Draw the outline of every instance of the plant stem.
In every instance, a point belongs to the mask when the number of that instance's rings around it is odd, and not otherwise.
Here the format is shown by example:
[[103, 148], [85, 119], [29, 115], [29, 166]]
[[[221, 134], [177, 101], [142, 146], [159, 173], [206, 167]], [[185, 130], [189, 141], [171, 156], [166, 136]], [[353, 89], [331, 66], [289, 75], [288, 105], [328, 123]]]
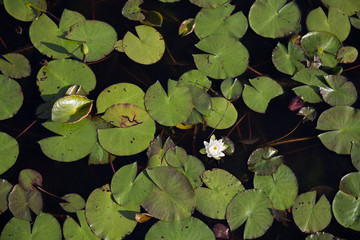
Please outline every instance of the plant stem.
[[269, 142], [265, 144], [264, 145], [268, 146], [285, 138], [294, 132], [300, 125], [303, 121], [302, 118], [299, 122], [290, 132], [279, 138]]
[[3, 45], [6, 49], [7, 51], [8, 49], [6, 45], [1, 36], [0, 35], [0, 40]]
[[357, 65], [343, 70], [343, 72], [355, 69], [359, 67], [360, 67], [360, 64]]
[[239, 123], [243, 120], [246, 115], [246, 112], [235, 124], [232, 128], [227, 135], [228, 138], [229, 136], [235, 128], [236, 127], [237, 127]]
[[264, 75], [251, 67], [249, 65], [247, 68], [260, 76], [262, 76]]
[[279, 145], [287, 143], [291, 143], [300, 141], [304, 141], [312, 139], [317, 138], [317, 136], [313, 136], [311, 137], [307, 137], [294, 139], [286, 140], [278, 142], [276, 142], [266, 145], [268, 146], [272, 146]]
[[14, 139], [17, 139], [21, 136], [31, 127], [40, 119], [37, 119], [35, 120], [24, 130]]
[[48, 195], [58, 199], [62, 201], [68, 202], [67, 200], [63, 199], [56, 195], [45, 190], [38, 185], [34, 184], [35, 187], [42, 192]]
[[109, 161], [113, 172], [115, 175], [116, 172], [113, 164], [111, 158], [112, 155], [109, 153]]

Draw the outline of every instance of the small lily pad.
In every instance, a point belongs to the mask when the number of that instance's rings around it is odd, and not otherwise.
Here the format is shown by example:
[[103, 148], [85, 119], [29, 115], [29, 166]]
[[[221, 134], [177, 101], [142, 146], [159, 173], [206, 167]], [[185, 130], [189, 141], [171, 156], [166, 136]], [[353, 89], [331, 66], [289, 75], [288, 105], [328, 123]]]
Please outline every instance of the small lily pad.
[[187, 154], [185, 150], [183, 148], [176, 146], [175, 149], [168, 149], [168, 150], [165, 154], [165, 159], [169, 166], [171, 166], [177, 168], [183, 167], [187, 162]]
[[10, 192], [13, 187], [13, 185], [6, 180], [0, 178], [0, 215], [8, 209], [8, 196]]
[[79, 225], [74, 219], [69, 216], [68, 216], [63, 225], [63, 234], [65, 238], [65, 239], [84, 240], [100, 240], [91, 230], [91, 229], [88, 224], [85, 217], [85, 212], [86, 211], [82, 210], [76, 212], [76, 215], [80, 224], [80, 227]]
[[33, 186], [42, 186], [42, 177], [40, 173], [34, 170], [30, 169], [22, 169], [19, 175], [19, 183], [22, 188], [26, 191], [33, 191], [37, 189]]
[[324, 101], [333, 106], [349, 106], [356, 102], [357, 98], [357, 91], [355, 86], [351, 81], [347, 81], [347, 80], [344, 76], [338, 75], [327, 75], [329, 76], [324, 76], [324, 77], [327, 82], [329, 86], [330, 87], [320, 87], [320, 92], [324, 100]]
[[0, 57], [0, 69], [3, 73], [5, 75], [12, 78], [20, 78], [27, 77], [30, 75], [31, 71], [31, 67], [29, 61], [26, 57], [21, 54], [13, 53], [7, 53], [9, 54], [5, 54]]
[[349, 46], [344, 46], [346, 47], [342, 47], [338, 50], [336, 58], [341, 61], [339, 62], [341, 63], [352, 63], [357, 59], [358, 53], [357, 49], [355, 47]]
[[[203, 89], [193, 86], [189, 86], [189, 89], [192, 95], [193, 103], [194, 103], [194, 107], [193, 111], [195, 110], [205, 116], [209, 116], [210, 112], [211, 112], [212, 104], [211, 96]], [[202, 120], [199, 121], [202, 122]]]
[[293, 75], [296, 71], [298, 71], [306, 66], [301, 62], [305, 62], [306, 58], [305, 52], [303, 50], [299, 45], [294, 43], [290, 40], [288, 43], [287, 50], [284, 45], [279, 42], [272, 52], [272, 61], [278, 71], [289, 75]]
[[257, 175], [270, 175], [275, 173], [282, 164], [283, 162], [283, 155], [275, 156], [277, 153], [279, 151], [271, 147], [265, 147], [263, 148], [259, 148], [252, 152], [247, 162], [249, 170], [253, 172]]
[[22, 105], [24, 99], [21, 87], [16, 81], [10, 78], [5, 77], [5, 76], [0, 74], [0, 120], [8, 119], [16, 114]]
[[184, 168], [180, 168], [176, 169], [178, 170], [184, 174], [189, 180], [193, 187], [195, 189], [201, 186], [202, 184], [201, 178], [200, 177], [201, 175], [205, 170], [204, 164], [197, 158], [193, 156], [189, 155], [188, 154], [187, 160], [183, 167]]
[[143, 10], [139, 7], [143, 2], [143, 0], [128, 0], [122, 9], [122, 15], [130, 20], [138, 21], [146, 19], [143, 13], [140, 11]]
[[230, 100], [238, 98], [241, 94], [243, 90], [243, 86], [240, 81], [239, 82], [237, 78], [234, 79], [230, 78], [226, 78], [221, 84], [221, 91], [225, 98], [229, 99]]
[[19, 153], [19, 147], [17, 142], [14, 138], [7, 134], [3, 132], [0, 132], [0, 174], [2, 174], [15, 164], [16, 161]]
[[65, 211], [73, 213], [82, 210], [85, 206], [85, 201], [79, 194], [73, 193], [69, 193], [71, 194], [67, 194], [61, 197], [64, 200], [68, 202], [65, 202], [59, 203], [60, 205]]
[[66, 96], [59, 99], [55, 102], [53, 106], [51, 115], [52, 121], [62, 123], [73, 123], [78, 122], [87, 117], [91, 110], [93, 105], [93, 101], [83, 96], [77, 95], [73, 95], [69, 96]]
[[180, 76], [178, 83], [178, 86], [187, 86], [192, 85], [200, 88], [205, 90], [209, 90], [211, 88], [212, 82], [208, 79], [206, 74], [201, 71], [194, 69], [184, 73]]
[[111, 161], [114, 161], [116, 157], [110, 154], [97, 142], [94, 147], [89, 156], [89, 160], [88, 163], [89, 165], [93, 164], [94, 165], [103, 164], [107, 164]]
[[151, 11], [146, 11], [142, 14], [146, 17], [144, 19], [140, 20], [141, 23], [148, 26], [157, 27], [161, 27], [161, 26], [163, 22], [163, 18], [161, 14], [161, 13], [158, 12], [153, 10], [149, 10]]
[[179, 28], [179, 35], [183, 37], [188, 35], [192, 33], [195, 27], [196, 23], [194, 18], [190, 18], [185, 20], [181, 23], [181, 24]]
[[26, 21], [24, 22], [32, 21], [39, 17], [41, 13], [46, 12], [47, 9], [47, 5], [46, 0], [4, 0], [4, 5], [7, 12], [13, 17], [21, 21]]
[[323, 101], [321, 94], [320, 96], [320, 91], [319, 87], [306, 85], [301, 85], [303, 86], [299, 86], [292, 89], [298, 97], [300, 95], [304, 102], [313, 103], [318, 103]]
[[305, 240], [338, 240], [338, 238], [336, 238], [331, 234], [323, 232], [317, 232], [312, 234], [308, 236], [307, 236]]
[[211, 99], [211, 105], [212, 107], [209, 115], [208, 116], [204, 116], [204, 119], [208, 126], [213, 128], [220, 129], [225, 129], [230, 127], [235, 123], [238, 116], [238, 113], [233, 104], [229, 101], [222, 97], [214, 97], [212, 98]]

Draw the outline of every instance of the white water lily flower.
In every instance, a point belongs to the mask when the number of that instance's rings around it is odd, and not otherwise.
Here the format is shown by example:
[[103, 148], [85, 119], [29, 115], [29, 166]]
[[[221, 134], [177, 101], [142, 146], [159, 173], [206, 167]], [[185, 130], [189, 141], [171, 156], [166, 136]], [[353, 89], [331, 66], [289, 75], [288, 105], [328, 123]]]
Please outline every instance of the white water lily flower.
[[225, 145], [222, 139], [218, 140], [216, 140], [214, 135], [212, 135], [209, 142], [204, 141], [205, 148], [207, 156], [210, 158], [212, 157], [213, 158], [217, 160], [221, 159], [219, 158], [224, 156], [226, 155], [222, 152], [227, 148], [227, 145]]

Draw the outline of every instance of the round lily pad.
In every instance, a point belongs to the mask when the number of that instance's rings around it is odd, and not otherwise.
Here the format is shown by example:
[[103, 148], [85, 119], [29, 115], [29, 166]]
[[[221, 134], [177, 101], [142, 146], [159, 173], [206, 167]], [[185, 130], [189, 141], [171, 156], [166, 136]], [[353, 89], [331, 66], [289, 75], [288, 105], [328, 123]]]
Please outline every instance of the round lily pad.
[[256, 0], [250, 9], [249, 14], [249, 23], [251, 28], [258, 34], [264, 37], [272, 38], [276, 38], [283, 37], [295, 32], [300, 22], [301, 13], [298, 7], [294, 1], [289, 2], [288, 4], [286, 0]]
[[329, 86], [330, 87], [320, 87], [320, 92], [324, 100], [324, 101], [333, 106], [349, 106], [356, 102], [357, 98], [357, 91], [354, 84], [350, 81], [346, 81], [348, 80], [343, 76], [339, 75], [327, 75], [329, 76], [324, 76], [325, 79]]
[[31, 67], [29, 61], [26, 57], [21, 54], [15, 53], [7, 53], [9, 54], [5, 54], [0, 57], [0, 69], [4, 75], [5, 75], [12, 78], [20, 78], [27, 77], [30, 75], [31, 71]]
[[19, 183], [22, 188], [27, 191], [32, 191], [37, 189], [33, 186], [42, 186], [42, 177], [40, 173], [34, 170], [30, 169], [22, 169], [19, 175]]
[[84, 119], [79, 122], [72, 124], [65, 124], [53, 122], [46, 122], [42, 125], [49, 130], [60, 135], [43, 139], [38, 142], [44, 154], [50, 158], [57, 161], [65, 162], [69, 162], [76, 161], [84, 157], [90, 153], [96, 143], [97, 139], [96, 129], [93, 123], [88, 119]]
[[196, 66], [199, 70], [204, 72], [210, 77], [217, 79], [225, 79], [229, 77], [235, 77], [245, 72], [247, 68], [249, 59], [249, 54], [247, 50], [244, 45], [234, 38], [226, 35], [210, 35], [206, 37], [196, 44], [196, 47], [201, 50], [209, 54], [195, 54], [193, 55]]
[[143, 13], [140, 11], [143, 10], [139, 7], [143, 2], [143, 0], [128, 0], [122, 9], [122, 15], [130, 20], [138, 21], [146, 19]]
[[47, 8], [47, 5], [46, 0], [4, 0], [4, 5], [7, 12], [13, 17], [21, 21], [25, 21], [26, 22], [35, 20], [42, 12], [46, 12]]
[[11, 117], [15, 115], [22, 105], [23, 101], [23, 95], [21, 87], [17, 82], [0, 74], [0, 120], [3, 120]]
[[67, 194], [60, 198], [68, 202], [63, 202], [59, 203], [60, 205], [65, 211], [70, 212], [75, 212], [79, 211], [85, 207], [85, 201], [79, 194], [73, 193], [69, 193], [71, 194]]
[[[112, 51], [117, 40], [117, 34], [113, 27], [105, 22], [94, 20], [89, 20], [85, 21], [82, 21], [72, 25], [70, 29], [67, 33], [65, 37], [70, 40], [79, 42], [80, 43], [85, 43], [88, 49], [88, 51], [84, 59], [88, 62], [96, 61], [102, 59]], [[83, 59], [83, 53], [80, 47], [70, 53], [79, 59]]]
[[192, 239], [201, 240], [215, 240], [215, 236], [209, 227], [204, 223], [198, 219], [191, 216], [189, 219], [181, 221], [169, 222], [159, 221], [150, 228], [146, 235], [145, 240], [153, 240], [157, 239], [172, 240], [194, 240]]
[[206, 74], [198, 70], [194, 69], [184, 73], [180, 76], [178, 83], [178, 86], [186, 86], [191, 85], [207, 90], [211, 88], [212, 82], [208, 79]]
[[221, 91], [225, 98], [229, 99], [230, 100], [238, 98], [241, 94], [243, 90], [243, 86], [240, 81], [236, 78], [235, 79], [229, 78], [223, 81], [221, 85]]
[[99, 142], [104, 149], [110, 153], [115, 155], [122, 156], [132, 155], [140, 152], [146, 149], [154, 138], [155, 128], [155, 122], [143, 108], [130, 104], [115, 104], [106, 111], [102, 118], [116, 127], [115, 128], [99, 129], [98, 132], [98, 136]]
[[275, 173], [282, 164], [283, 162], [283, 156], [275, 156], [277, 153], [279, 151], [271, 147], [262, 147], [264, 148], [259, 148], [252, 152], [247, 162], [249, 170], [253, 172], [257, 175], [270, 175]]
[[8, 195], [13, 187], [12, 184], [7, 181], [8, 180], [2, 179], [0, 177], [0, 215], [8, 209]]
[[351, 16], [360, 11], [360, 2], [355, 0], [344, 0], [340, 1], [334, 0], [322, 0], [322, 1], [325, 5], [335, 7], [340, 9], [344, 12], [349, 16]]
[[5, 133], [1, 132], [0, 133], [0, 174], [2, 174], [15, 164], [16, 161], [19, 153], [19, 147], [17, 141], [9, 135]]
[[76, 215], [80, 224], [80, 227], [79, 225], [74, 219], [69, 216], [68, 216], [63, 225], [63, 234], [65, 238], [65, 239], [69, 239], [94, 240], [100, 240], [91, 230], [91, 229], [88, 224], [85, 217], [85, 210], [81, 210], [76, 212]]
[[133, 34], [134, 33], [128, 32], [126, 33], [123, 39], [123, 46], [125, 53], [129, 58], [138, 63], [147, 65], [155, 63], [159, 61], [162, 57], [165, 50], [165, 43], [163, 38], [159, 32], [155, 28], [148, 26], [140, 25], [135, 27], [136, 32], [138, 37]]
[[341, 61], [339, 62], [341, 63], [352, 63], [356, 60], [358, 55], [358, 51], [355, 47], [349, 46], [345, 46], [343, 47], [342, 47], [338, 50], [336, 58]]
[[208, 116], [204, 116], [204, 119], [208, 126], [213, 128], [220, 129], [225, 129], [231, 127], [235, 122], [238, 116], [238, 113], [233, 104], [229, 101], [222, 97], [213, 97], [215, 98], [211, 98], [211, 105], [212, 107], [210, 112]]
[[296, 71], [298, 71], [306, 66], [301, 62], [305, 62], [306, 58], [305, 52], [303, 50], [300, 46], [296, 44], [289, 40], [287, 48], [284, 45], [279, 42], [272, 52], [272, 61], [278, 71], [289, 75], [293, 75]]

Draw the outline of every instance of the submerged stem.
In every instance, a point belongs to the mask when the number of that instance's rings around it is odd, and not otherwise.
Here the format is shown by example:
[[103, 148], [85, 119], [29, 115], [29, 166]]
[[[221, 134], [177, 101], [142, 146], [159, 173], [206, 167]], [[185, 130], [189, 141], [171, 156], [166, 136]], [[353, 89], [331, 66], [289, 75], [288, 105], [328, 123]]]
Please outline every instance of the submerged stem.
[[35, 120], [24, 130], [14, 139], [17, 139], [21, 136], [31, 127], [40, 119], [37, 119]]
[[277, 142], [285, 138], [294, 132], [300, 125], [303, 121], [302, 119], [290, 132], [279, 138], [269, 142], [265, 144], [263, 144], [268, 146], [271, 145], [273, 143]]

